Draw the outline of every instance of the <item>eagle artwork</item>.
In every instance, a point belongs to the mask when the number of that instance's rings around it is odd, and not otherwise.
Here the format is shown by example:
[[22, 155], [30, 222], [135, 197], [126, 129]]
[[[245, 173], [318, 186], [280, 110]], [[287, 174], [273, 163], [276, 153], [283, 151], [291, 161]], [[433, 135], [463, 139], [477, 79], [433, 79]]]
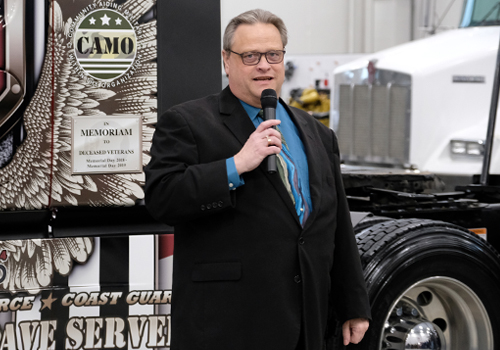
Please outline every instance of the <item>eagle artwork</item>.
[[[157, 115], [156, 85], [156, 21], [154, 13], [155, 0], [101, 1], [50, 1], [46, 49], [41, 75], [36, 90], [23, 115], [23, 120], [26, 136], [7, 164], [0, 168], [0, 211], [51, 209], [63, 206], [130, 206], [143, 198], [144, 175], [142, 171], [131, 173], [75, 173], [72, 169], [72, 123], [80, 118], [99, 117], [109, 120], [126, 116], [140, 116], [142, 137], [137, 152], [142, 154], [142, 166], [150, 160], [148, 155]], [[9, 240], [0, 242], [0, 288], [11, 293], [24, 292], [36, 294], [53, 283], [54, 272], [66, 276], [71, 272], [73, 263], [86, 263], [94, 250], [94, 239], [82, 238]], [[128, 32], [133, 32], [133, 39], [122, 40], [126, 52], [116, 55], [118, 39], [103, 41], [103, 48], [85, 39], [75, 40], [76, 31], [85, 22], [101, 24], [100, 30], [93, 31], [99, 35], [106, 30], [106, 25], [118, 26], [125, 22], [129, 23]], [[85, 59], [75, 60], [78, 50], [96, 54], [100, 50], [108, 55], [102, 64], [109, 63], [115, 57], [129, 61], [123, 70], [111, 76], [101, 76], [84, 67]]]

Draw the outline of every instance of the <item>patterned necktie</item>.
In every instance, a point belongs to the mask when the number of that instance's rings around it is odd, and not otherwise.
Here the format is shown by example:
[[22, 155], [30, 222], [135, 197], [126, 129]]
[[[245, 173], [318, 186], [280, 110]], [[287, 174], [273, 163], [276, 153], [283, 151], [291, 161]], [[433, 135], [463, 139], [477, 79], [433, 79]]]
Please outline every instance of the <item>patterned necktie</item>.
[[[276, 129], [280, 132], [282, 145], [282, 149], [281, 153], [277, 154], [277, 169], [280, 177], [284, 185], [290, 196], [302, 226], [303, 227], [310, 213], [310, 209], [305, 199], [301, 189], [301, 185], [299, 181], [298, 172], [289, 148], [283, 134], [277, 125]], [[263, 112], [261, 109], [258, 115], [260, 119], [263, 119]]]

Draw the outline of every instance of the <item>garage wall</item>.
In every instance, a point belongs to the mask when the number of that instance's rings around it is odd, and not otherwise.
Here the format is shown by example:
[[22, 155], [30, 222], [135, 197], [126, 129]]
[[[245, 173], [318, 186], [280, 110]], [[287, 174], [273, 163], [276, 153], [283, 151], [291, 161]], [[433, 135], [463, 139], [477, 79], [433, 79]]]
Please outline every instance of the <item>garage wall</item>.
[[[275, 13], [283, 19], [287, 25], [290, 39], [287, 48], [288, 54], [309, 54], [313, 55], [322, 54], [367, 53], [377, 51], [428, 35], [421, 27], [427, 17], [429, 26], [440, 24], [440, 30], [457, 26], [460, 18], [463, 0], [308, 0], [254, 0], [250, 2], [241, 0], [221, 0], [221, 33], [231, 18], [247, 10], [258, 8], [263, 8]], [[427, 7], [429, 8], [428, 15], [423, 16]]]
[[347, 46], [347, 40], [345, 29], [347, 26], [347, 19], [345, 15], [348, 1], [353, 0], [311, 0], [307, 1], [289, 0], [254, 0], [250, 1], [234, 0], [221, 0], [221, 18], [222, 34], [230, 19], [239, 14], [245, 11], [257, 8], [269, 10], [282, 18], [287, 26], [289, 33], [289, 44], [287, 48], [288, 53], [303, 53], [316, 54], [338, 52], [344, 50]]

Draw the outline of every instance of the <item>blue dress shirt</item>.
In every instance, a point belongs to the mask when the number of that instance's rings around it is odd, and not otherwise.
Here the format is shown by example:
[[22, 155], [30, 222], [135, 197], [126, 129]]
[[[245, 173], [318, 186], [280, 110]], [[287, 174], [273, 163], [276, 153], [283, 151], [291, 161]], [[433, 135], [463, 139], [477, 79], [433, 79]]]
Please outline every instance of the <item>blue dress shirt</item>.
[[[309, 181], [309, 177], [307, 159], [304, 146], [300, 138], [298, 130], [285, 109], [279, 102], [276, 109], [276, 119], [281, 120], [281, 122], [278, 126], [288, 145], [290, 152], [293, 156], [294, 162], [297, 168], [299, 180], [302, 189], [302, 193], [309, 207], [312, 212], [312, 203], [310, 195]], [[229, 188], [233, 190], [244, 184], [243, 178], [237, 173], [234, 161], [234, 156], [226, 160]], [[255, 127], [257, 128], [262, 121], [262, 120], [258, 115], [260, 108], [251, 106], [240, 100], [240, 101]]]

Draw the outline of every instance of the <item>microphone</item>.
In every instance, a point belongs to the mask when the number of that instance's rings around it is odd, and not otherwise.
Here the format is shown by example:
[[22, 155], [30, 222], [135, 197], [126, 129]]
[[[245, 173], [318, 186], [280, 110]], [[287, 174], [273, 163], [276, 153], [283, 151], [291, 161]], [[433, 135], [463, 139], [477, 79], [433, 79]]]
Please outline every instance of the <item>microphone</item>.
[[[276, 119], [276, 109], [278, 100], [276, 91], [272, 89], [264, 89], [261, 94], [261, 104], [263, 111], [264, 120]], [[268, 173], [272, 174], [276, 173], [277, 169], [276, 162], [276, 155], [272, 154], [267, 157], [267, 163]]]

